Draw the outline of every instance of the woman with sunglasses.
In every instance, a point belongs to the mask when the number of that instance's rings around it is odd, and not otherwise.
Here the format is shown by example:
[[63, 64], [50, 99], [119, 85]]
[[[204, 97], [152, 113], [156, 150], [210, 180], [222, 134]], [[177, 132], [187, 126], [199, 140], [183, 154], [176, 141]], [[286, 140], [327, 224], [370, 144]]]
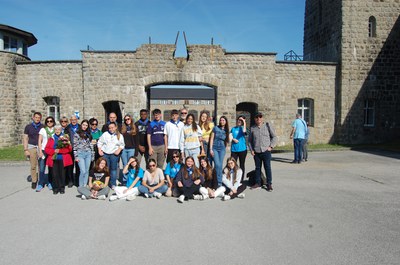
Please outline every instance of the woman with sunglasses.
[[46, 165], [46, 158], [47, 156], [44, 151], [47, 143], [48, 139], [52, 137], [54, 134], [55, 119], [51, 116], [50, 116], [45, 119], [45, 127], [41, 128], [39, 132], [38, 144], [39, 156], [39, 180], [38, 184], [36, 188], [36, 192], [40, 192], [47, 184], [48, 189], [52, 191], [51, 178], [52, 173], [49, 166], [48, 168], [48, 172], [47, 176], [45, 173]]
[[112, 201], [119, 199], [125, 199], [129, 201], [134, 200], [139, 193], [138, 187], [142, 184], [142, 179], [144, 175], [144, 171], [140, 167], [139, 162], [137, 158], [132, 156], [129, 159], [126, 165], [123, 170], [123, 174], [127, 176], [127, 181], [126, 186], [117, 186], [115, 189], [115, 195], [110, 196], [109, 200]]
[[[95, 157], [95, 161], [97, 161], [97, 160], [100, 156], [98, 152], [97, 143], [102, 134], [102, 131], [98, 129], [98, 121], [97, 119], [93, 117], [94, 118], [89, 119], [90, 131], [92, 138], [92, 143], [94, 146]], [[91, 169], [93, 166], [93, 162], [91, 165]]]
[[219, 187], [215, 192], [215, 197], [222, 197], [224, 201], [236, 198], [236, 197], [244, 199], [246, 195], [242, 192], [246, 189], [246, 185], [242, 185], [241, 180], [243, 175], [241, 170], [237, 164], [236, 160], [232, 157], [227, 158], [227, 163], [223, 171], [223, 186]]
[[159, 199], [161, 198], [162, 194], [166, 192], [168, 188], [166, 184], [165, 183], [165, 178], [162, 169], [158, 168], [157, 164], [155, 159], [150, 158], [148, 163], [148, 167], [150, 167], [146, 171], [142, 180], [142, 185], [138, 187], [140, 193], [141, 193], [147, 198], [151, 198], [154, 196]]
[[[125, 146], [121, 153], [121, 157], [123, 165], [123, 169], [128, 164], [128, 160], [132, 157], [133, 157], [137, 156], [138, 152], [139, 135], [136, 126], [133, 121], [131, 116], [129, 115], [125, 115], [124, 119], [124, 123], [122, 125], [121, 130], [121, 134], [122, 134], [124, 138]], [[123, 184], [125, 184], [127, 180], [127, 176], [124, 174], [122, 181]]]
[[175, 178], [176, 185], [180, 195], [177, 201], [182, 204], [185, 200], [194, 199], [200, 199], [203, 197], [199, 194], [199, 190], [204, 181], [204, 179], [201, 173], [195, 165], [194, 159], [191, 155], [185, 158], [185, 165], [183, 165], [181, 170], [180, 170]]
[[168, 189], [164, 196], [168, 197], [175, 196], [177, 192], [173, 189], [175, 188], [174, 180], [178, 172], [180, 171], [182, 163], [180, 152], [176, 150], [172, 152], [172, 159], [167, 165], [164, 172], [168, 185]]

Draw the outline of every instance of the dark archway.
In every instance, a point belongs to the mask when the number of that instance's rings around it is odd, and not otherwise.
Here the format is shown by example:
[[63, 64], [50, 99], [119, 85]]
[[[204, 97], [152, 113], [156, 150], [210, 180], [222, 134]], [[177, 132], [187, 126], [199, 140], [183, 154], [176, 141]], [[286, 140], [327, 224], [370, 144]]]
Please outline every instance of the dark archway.
[[248, 126], [249, 127], [253, 125], [254, 125], [254, 117], [255, 115], [258, 111], [258, 104], [251, 102], [243, 102], [236, 105], [236, 119], [239, 115], [243, 115], [247, 118], [246, 119]]
[[126, 103], [119, 101], [109, 101], [101, 103], [103, 105], [105, 112], [105, 124], [108, 120], [109, 113], [113, 112], [116, 113], [117, 117], [117, 120], [118, 124], [122, 124], [123, 114], [124, 108], [124, 104]]

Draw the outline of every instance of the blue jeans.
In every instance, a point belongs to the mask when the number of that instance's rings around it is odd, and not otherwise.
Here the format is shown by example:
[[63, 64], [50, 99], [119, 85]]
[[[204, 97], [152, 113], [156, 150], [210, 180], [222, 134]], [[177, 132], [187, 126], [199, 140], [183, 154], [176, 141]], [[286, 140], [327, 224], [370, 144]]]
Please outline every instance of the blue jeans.
[[192, 156], [194, 160], [196, 167], [199, 168], [199, 163], [198, 156], [200, 153], [200, 147], [196, 148], [190, 149], [184, 149], [185, 158], [189, 156]]
[[47, 184], [49, 184], [49, 179], [48, 175], [45, 174], [46, 164], [46, 157], [44, 159], [40, 158], [39, 159], [38, 161], [39, 165], [39, 179], [38, 184], [44, 187]]
[[293, 140], [294, 144], [294, 161], [300, 163], [302, 160], [302, 151], [304, 143], [304, 139], [297, 138]]
[[221, 144], [223, 145], [213, 145], [214, 159], [214, 169], [215, 167], [218, 182], [218, 186], [219, 188], [222, 184], [222, 180], [223, 172], [222, 173], [223, 164], [224, 156], [225, 158], [226, 149], [225, 145]]
[[272, 180], [271, 161], [271, 152], [269, 151], [264, 151], [266, 152], [259, 153], [255, 153], [254, 157], [255, 165], [255, 183], [261, 186], [261, 169], [262, 163], [264, 164], [264, 168], [266, 175], [267, 184], [272, 184]]
[[83, 152], [78, 151], [77, 153], [77, 157], [79, 160], [78, 164], [80, 169], [79, 182], [79, 187], [84, 187], [87, 185], [88, 181], [89, 172], [90, 168], [91, 158], [92, 156], [91, 151], [81, 151]]
[[[154, 193], [149, 193], [149, 189], [146, 187], [142, 185], [141, 184], [138, 188], [139, 192], [144, 194], [148, 194], [150, 198], [154, 196]], [[164, 193], [168, 190], [168, 186], [164, 184], [165, 185], [163, 185], [154, 191], [162, 194]]]
[[[121, 156], [123, 167], [124, 168], [128, 162], [130, 157], [134, 156], [135, 152], [135, 148], [129, 149], [124, 148], [121, 153]], [[123, 171], [121, 169], [120, 174], [121, 175], [123, 175], [122, 182], [122, 183], [126, 183], [127, 179], [127, 176], [121, 172]]]
[[206, 155], [208, 159], [211, 166], [213, 165], [213, 161], [214, 161], [212, 156], [210, 155], [209, 142], [203, 140], [204, 152]]
[[104, 154], [104, 156], [103, 156], [106, 160], [107, 161], [107, 165], [110, 171], [110, 180], [109, 187], [116, 186], [117, 175], [117, 171], [119, 159], [119, 156], [118, 156], [114, 154]]

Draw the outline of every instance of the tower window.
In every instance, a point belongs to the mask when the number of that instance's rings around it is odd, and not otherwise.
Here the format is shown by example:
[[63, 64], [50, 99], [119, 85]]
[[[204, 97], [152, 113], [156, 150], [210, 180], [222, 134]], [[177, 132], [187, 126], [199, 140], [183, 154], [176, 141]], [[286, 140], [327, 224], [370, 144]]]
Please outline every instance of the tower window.
[[368, 36], [371, 38], [375, 38], [376, 36], [376, 18], [373, 16], [372, 15], [369, 19], [368, 30]]
[[375, 102], [372, 100], [367, 99], [364, 103], [364, 126], [372, 127], [376, 124], [374, 124], [375, 116]]

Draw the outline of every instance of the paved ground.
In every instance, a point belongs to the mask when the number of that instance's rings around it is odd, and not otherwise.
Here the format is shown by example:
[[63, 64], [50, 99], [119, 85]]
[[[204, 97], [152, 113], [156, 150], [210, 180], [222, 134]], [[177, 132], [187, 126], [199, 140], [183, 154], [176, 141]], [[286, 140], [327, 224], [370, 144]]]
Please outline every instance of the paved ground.
[[[224, 202], [219, 200], [195, 201], [179, 204], [173, 198], [151, 199], [138, 198], [132, 202], [82, 201], [77, 197], [76, 189], [67, 189], [65, 195], [54, 195], [47, 190], [39, 193], [33, 192], [26, 181], [28, 163], [0, 164], [0, 177], [2, 181], [0, 188], [0, 264], [163, 264], [364, 264], [400, 264], [400, 154], [386, 153], [371, 153], [351, 151], [311, 152], [309, 161], [300, 165], [288, 164], [292, 159], [292, 153], [274, 154], [273, 169], [274, 191], [270, 193], [264, 190], [246, 191], [246, 198]], [[252, 158], [248, 156], [247, 169], [254, 168]]]

